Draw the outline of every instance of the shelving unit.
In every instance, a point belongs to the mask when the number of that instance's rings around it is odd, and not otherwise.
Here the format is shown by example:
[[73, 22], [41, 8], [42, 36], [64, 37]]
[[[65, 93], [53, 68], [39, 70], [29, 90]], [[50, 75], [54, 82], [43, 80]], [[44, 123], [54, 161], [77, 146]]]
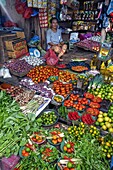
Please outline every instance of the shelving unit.
[[[59, 25], [62, 26], [70, 28], [74, 31], [80, 31], [80, 30], [84, 32], [84, 31], [88, 31], [89, 33], [89, 31], [94, 32], [95, 28], [95, 27], [97, 20], [96, 21], [98, 11], [97, 10], [97, 4], [93, 3], [95, 2], [89, 1], [83, 0], [85, 1], [79, 0], [79, 7], [77, 8], [71, 5], [67, 4], [67, 15], [69, 15], [72, 17], [72, 20], [66, 20], [62, 21], [64, 20], [59, 21]], [[73, 29], [74, 22], [79, 25], [81, 21], [81, 26], [82, 24], [87, 26], [89, 25], [89, 27], [86, 28], [88, 29]], [[93, 29], [90, 29], [90, 24], [91, 25], [93, 26]], [[77, 14], [78, 16], [78, 18], [74, 15]], [[72, 12], [70, 15], [70, 13], [70, 8]], [[88, 18], [89, 19], [86, 19], [84, 18]], [[92, 19], [90, 19], [91, 16]], [[68, 12], [69, 9], [69, 14]], [[91, 6], [91, 10], [90, 8]], [[85, 13], [86, 11], [86, 15]], [[85, 19], [82, 19], [83, 18]]]

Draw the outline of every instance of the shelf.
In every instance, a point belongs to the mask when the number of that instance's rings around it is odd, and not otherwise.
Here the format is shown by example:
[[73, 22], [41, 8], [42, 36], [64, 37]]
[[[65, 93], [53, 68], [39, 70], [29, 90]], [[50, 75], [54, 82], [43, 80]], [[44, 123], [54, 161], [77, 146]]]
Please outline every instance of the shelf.
[[63, 21], [62, 20], [58, 21], [59, 23], [64, 22], [72, 22], [74, 20], [67, 20]]
[[76, 19], [72, 19], [72, 20], [60, 21], [62, 20], [58, 21], [59, 23], [64, 22], [71, 22], [78, 21], [91, 22], [97, 22], [97, 20], [84, 20]]
[[73, 32], [98, 32], [96, 30], [92, 31], [93, 30], [76, 30], [74, 31], [70, 31]]
[[91, 22], [97, 22], [97, 20], [86, 20], [76, 19], [71, 20], [74, 22], [74, 21], [78, 21]]

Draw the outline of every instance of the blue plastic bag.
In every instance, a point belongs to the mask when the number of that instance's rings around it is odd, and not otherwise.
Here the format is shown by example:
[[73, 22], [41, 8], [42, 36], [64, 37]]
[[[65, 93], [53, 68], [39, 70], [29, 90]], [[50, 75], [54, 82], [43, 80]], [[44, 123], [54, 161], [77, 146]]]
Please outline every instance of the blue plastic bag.
[[111, 1], [108, 8], [107, 13], [107, 15], [111, 15], [109, 14], [112, 13], [113, 11], [113, 0], [111, 0]]
[[111, 161], [110, 170], [113, 170], [113, 157], [112, 155]]

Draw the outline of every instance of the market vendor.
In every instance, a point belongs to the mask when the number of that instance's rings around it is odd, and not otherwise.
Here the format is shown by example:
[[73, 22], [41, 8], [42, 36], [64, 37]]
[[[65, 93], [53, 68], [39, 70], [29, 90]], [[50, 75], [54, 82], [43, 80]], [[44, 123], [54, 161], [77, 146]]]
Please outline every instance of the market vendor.
[[67, 45], [65, 44], [64, 43], [62, 38], [61, 31], [58, 27], [58, 22], [57, 18], [53, 17], [55, 18], [51, 18], [50, 23], [51, 24], [50, 29], [47, 30], [47, 38], [46, 36], [47, 40], [47, 49], [48, 49], [52, 48], [55, 52], [56, 53], [58, 54], [58, 57], [60, 61], [62, 60], [61, 57], [65, 53], [67, 49]]

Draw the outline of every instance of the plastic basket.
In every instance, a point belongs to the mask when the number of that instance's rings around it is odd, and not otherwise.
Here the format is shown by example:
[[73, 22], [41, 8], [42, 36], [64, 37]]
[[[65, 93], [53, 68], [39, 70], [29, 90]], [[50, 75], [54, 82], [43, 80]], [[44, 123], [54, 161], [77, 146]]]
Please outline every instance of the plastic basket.
[[20, 157], [15, 155], [10, 156], [9, 158], [3, 157], [1, 161], [2, 165], [2, 170], [12, 170], [18, 163], [20, 159]]

